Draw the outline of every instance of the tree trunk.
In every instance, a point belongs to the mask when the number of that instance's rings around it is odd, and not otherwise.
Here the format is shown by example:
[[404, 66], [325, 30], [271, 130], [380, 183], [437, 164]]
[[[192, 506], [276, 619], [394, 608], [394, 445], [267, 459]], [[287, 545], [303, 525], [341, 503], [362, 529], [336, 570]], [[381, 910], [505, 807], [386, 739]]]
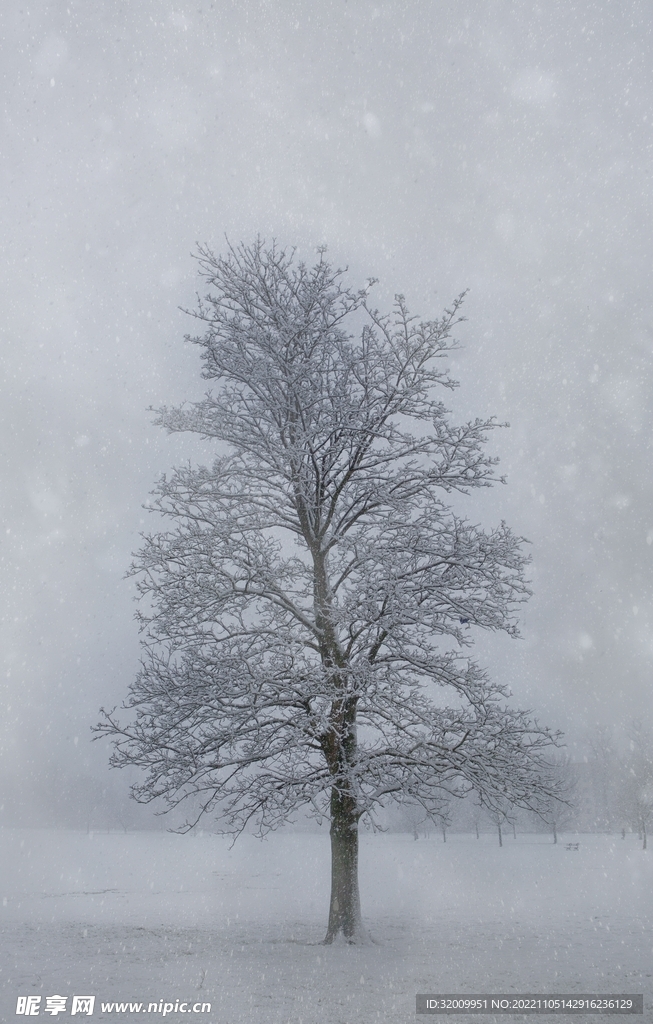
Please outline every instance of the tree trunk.
[[498, 828], [499, 846], [502, 847], [502, 832], [501, 825], [502, 824], [498, 823]]
[[353, 798], [343, 794], [334, 786], [331, 793], [331, 826], [330, 831], [332, 860], [330, 905], [328, 927], [324, 944], [331, 944], [340, 933], [350, 943], [365, 940], [361, 914], [358, 878], [358, 819]]
[[442, 828], [443, 842], [446, 843], [446, 830], [443, 826]]
[[643, 850], [647, 850], [647, 834], [646, 825], [645, 823], [642, 830], [643, 838]]
[[554, 822], [552, 827], [553, 829], [553, 838], [554, 844], [557, 844], [557, 830], [555, 822]]
[[475, 822], [475, 828], [477, 841], [479, 838], [479, 829], [478, 824], [479, 823]]

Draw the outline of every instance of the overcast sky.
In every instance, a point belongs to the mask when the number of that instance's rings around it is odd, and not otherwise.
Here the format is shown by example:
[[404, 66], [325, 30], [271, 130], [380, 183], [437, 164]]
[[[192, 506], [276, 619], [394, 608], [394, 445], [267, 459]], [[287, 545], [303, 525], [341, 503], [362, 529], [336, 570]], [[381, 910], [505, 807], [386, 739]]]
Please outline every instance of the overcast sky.
[[533, 597], [523, 619], [523, 640], [483, 639], [478, 648], [497, 676], [546, 723], [564, 729], [577, 752], [596, 722], [623, 729], [632, 718], [651, 716], [653, 651], [653, 488], [651, 432], [653, 326], [651, 217], [652, 17], [649, 3], [485, 0], [242, 2], [29, 0], [5, 5], [1, 18], [3, 82], [1, 340], [1, 646], [7, 708], [0, 720], [1, 768], [26, 801], [67, 775], [102, 778], [108, 750], [88, 743], [99, 706], [122, 701], [139, 659], [132, 583], [122, 579], [146, 517], [141, 507], [158, 475], [185, 457], [211, 459], [193, 438], [169, 438], [153, 425], [148, 406], [202, 395], [198, 351], [181, 340], [192, 326], [177, 307], [192, 306], [197, 285], [194, 244], [276, 237], [308, 258], [324, 242], [336, 263], [348, 265], [353, 286], [378, 276], [377, 303], [383, 307], [402, 291], [414, 312], [431, 319], [462, 290], [469, 289], [454, 367], [462, 386], [451, 401], [457, 417], [496, 415], [512, 425], [490, 439], [509, 484], [474, 498], [468, 514], [489, 527], [502, 518], [531, 541]]

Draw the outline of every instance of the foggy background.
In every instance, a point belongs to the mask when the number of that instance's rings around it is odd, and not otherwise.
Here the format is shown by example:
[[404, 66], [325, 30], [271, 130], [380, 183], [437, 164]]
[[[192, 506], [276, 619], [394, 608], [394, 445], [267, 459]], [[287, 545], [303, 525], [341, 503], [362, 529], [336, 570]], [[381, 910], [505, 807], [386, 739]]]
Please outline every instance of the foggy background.
[[158, 476], [185, 458], [210, 462], [213, 452], [190, 436], [169, 438], [153, 425], [148, 407], [203, 395], [198, 351], [181, 340], [195, 326], [177, 307], [193, 307], [199, 283], [191, 254], [199, 241], [223, 251], [225, 232], [233, 242], [275, 237], [309, 260], [322, 243], [355, 287], [377, 276], [376, 302], [382, 309], [401, 291], [415, 314], [432, 319], [462, 290], [469, 289], [453, 367], [462, 387], [448, 400], [457, 418], [494, 415], [512, 426], [490, 436], [509, 484], [473, 496], [468, 516], [488, 527], [502, 518], [531, 541], [533, 597], [523, 616], [522, 641], [479, 637], [478, 656], [542, 722], [565, 731], [572, 756], [582, 759], [592, 729], [610, 725], [623, 738], [631, 720], [651, 718], [653, 516], [650, 433], [653, 336], [651, 214], [651, 9], [646, 3], [460, 0], [277, 2], [41, 2], [6, 5], [2, 18], [3, 140], [0, 156], [2, 228], [0, 579], [3, 703], [0, 743], [5, 822], [89, 822], [100, 803], [128, 823], [127, 777], [107, 772], [108, 744], [89, 742], [99, 707], [120, 704], [136, 671], [139, 651], [131, 581], [122, 579], [141, 530], [157, 528], [141, 507]]

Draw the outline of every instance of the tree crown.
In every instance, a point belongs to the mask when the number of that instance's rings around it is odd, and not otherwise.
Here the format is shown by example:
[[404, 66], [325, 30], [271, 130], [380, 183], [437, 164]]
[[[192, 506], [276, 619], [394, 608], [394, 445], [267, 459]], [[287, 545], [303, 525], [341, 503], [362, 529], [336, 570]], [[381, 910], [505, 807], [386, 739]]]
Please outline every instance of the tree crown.
[[506, 800], [531, 807], [535, 790], [548, 785], [541, 752], [553, 739], [522, 712], [508, 709], [505, 689], [492, 683], [468, 655], [473, 626], [516, 634], [516, 610], [528, 595], [521, 542], [504, 523], [488, 533], [453, 513], [445, 496], [493, 483], [496, 461], [483, 450], [493, 419], [454, 426], [438, 392], [455, 387], [442, 360], [455, 344], [450, 334], [460, 319], [461, 295], [438, 320], [418, 321], [398, 295], [391, 315], [382, 315], [369, 304], [369, 288], [352, 292], [321, 249], [313, 268], [295, 261], [295, 253], [258, 241], [218, 257], [203, 247], [198, 260], [209, 289], [193, 313], [205, 332], [190, 339], [202, 348], [203, 376], [218, 387], [192, 406], [160, 409], [157, 421], [170, 431], [192, 431], [219, 443], [221, 451], [211, 467], [181, 467], [159, 482], [153, 507], [171, 522], [171, 530], [148, 537], [133, 567], [141, 595], [150, 597], [150, 610], [140, 616], [146, 636], [146, 658], [127, 705], [136, 713], [133, 725], [123, 727], [109, 714], [104, 729], [118, 737], [114, 763], [139, 763], [150, 773], [136, 793], [146, 800], [163, 794], [172, 804], [192, 793], [201, 795], [203, 811], [216, 806], [236, 831], [254, 816], [262, 829], [275, 826], [303, 802], [320, 814], [333, 787], [351, 798], [356, 819], [393, 795], [407, 795], [437, 817], [448, 794], [475, 790], [489, 806], [504, 806]]

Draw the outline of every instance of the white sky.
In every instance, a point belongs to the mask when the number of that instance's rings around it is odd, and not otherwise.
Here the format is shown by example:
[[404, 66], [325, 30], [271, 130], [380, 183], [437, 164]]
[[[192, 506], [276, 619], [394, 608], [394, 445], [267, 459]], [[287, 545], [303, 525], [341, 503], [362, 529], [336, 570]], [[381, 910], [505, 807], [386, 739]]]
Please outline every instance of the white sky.
[[88, 743], [99, 705], [122, 700], [139, 657], [130, 583], [121, 580], [145, 517], [141, 507], [158, 474], [185, 457], [211, 459], [190, 439], [169, 439], [152, 426], [147, 406], [201, 395], [198, 352], [181, 341], [192, 326], [178, 309], [195, 301], [194, 244], [276, 237], [305, 254], [325, 241], [335, 262], [349, 264], [353, 285], [375, 275], [380, 306], [404, 291], [413, 311], [429, 319], [463, 289], [470, 288], [455, 369], [463, 384], [453, 401], [458, 417], [494, 414], [512, 425], [491, 439], [510, 483], [471, 502], [469, 515], [489, 526], [502, 517], [532, 541], [534, 597], [524, 617], [523, 642], [485, 640], [479, 648], [516, 697], [579, 744], [596, 721], [620, 727], [651, 712], [653, 515], [650, 435], [653, 337], [651, 215], [651, 11], [637, 0], [479, 2], [203, 2], [24, 2], [2, 12], [3, 140], [0, 155], [2, 233], [0, 450], [2, 454], [0, 650], [8, 696], [0, 730], [1, 768], [37, 790], [59, 773], [101, 775], [108, 751]]

